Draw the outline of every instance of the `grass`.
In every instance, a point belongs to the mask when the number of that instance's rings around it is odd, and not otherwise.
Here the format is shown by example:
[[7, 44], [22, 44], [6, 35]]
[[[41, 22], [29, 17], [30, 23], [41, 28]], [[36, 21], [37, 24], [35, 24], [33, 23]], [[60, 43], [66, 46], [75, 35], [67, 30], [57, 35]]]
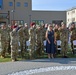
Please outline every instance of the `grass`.
[[[3, 62], [11, 62], [11, 56], [8, 54], [6, 54], [6, 58], [0, 58], [0, 63]], [[76, 58], [76, 54], [72, 54], [72, 51], [70, 50], [68, 50], [67, 55], [69, 58]], [[26, 58], [22, 59], [20, 55], [18, 57], [19, 62], [21, 60], [26, 60], [30, 58], [29, 57], [28, 51], [25, 55], [25, 57]], [[48, 58], [46, 53], [45, 53], [41, 56], [36, 56], [35, 58], [37, 59]], [[57, 58], [61, 58], [63, 56], [61, 54], [57, 54], [56, 57]]]
[[[8, 55], [4, 58], [0, 58], [0, 62], [11, 62], [12, 60], [10, 55]], [[18, 56], [18, 60], [21, 60], [20, 56], [19, 58]]]
[[10, 62], [11, 60], [11, 58], [0, 58], [0, 62]]

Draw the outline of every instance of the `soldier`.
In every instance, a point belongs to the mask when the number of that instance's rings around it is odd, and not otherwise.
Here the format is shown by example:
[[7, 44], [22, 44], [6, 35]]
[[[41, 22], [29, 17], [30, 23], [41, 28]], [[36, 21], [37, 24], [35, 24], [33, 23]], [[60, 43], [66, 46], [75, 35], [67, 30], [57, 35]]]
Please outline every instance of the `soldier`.
[[22, 25], [19, 26], [22, 27], [18, 30], [19, 38], [20, 45], [21, 53], [21, 57], [24, 58], [25, 52], [25, 35], [24, 30]]
[[76, 31], [75, 24], [73, 22], [71, 25], [70, 32], [71, 38], [70, 38], [72, 51], [74, 55], [73, 44], [73, 40], [76, 40]]
[[29, 35], [30, 47], [30, 51], [29, 56], [30, 54], [30, 59], [36, 58], [35, 57], [35, 48], [36, 38], [35, 34], [36, 36], [36, 30], [35, 26], [36, 24], [35, 23], [31, 23], [31, 26], [29, 30]]
[[28, 27], [28, 24], [26, 22], [24, 25], [23, 31], [24, 30], [25, 42], [25, 51], [27, 51], [26, 41], [30, 40], [29, 39]]
[[65, 59], [66, 57], [67, 59], [66, 53], [67, 55], [68, 45], [68, 31], [65, 24], [62, 24], [62, 26], [60, 30], [60, 37], [61, 43], [61, 47], [62, 51], [61, 49], [62, 55]]
[[48, 23], [45, 24], [45, 28], [47, 31], [48, 25]]
[[56, 40], [60, 40], [60, 34], [59, 27], [56, 23], [54, 30], [54, 35], [56, 38]]
[[44, 41], [46, 40], [45, 37], [46, 32], [45, 25], [43, 23], [41, 26], [41, 54], [44, 53]]
[[12, 31], [10, 33], [11, 42], [10, 40], [11, 50], [11, 56], [12, 62], [17, 61], [18, 49], [19, 46], [18, 45], [19, 38], [17, 30], [17, 26], [14, 26]]
[[9, 38], [7, 29], [6, 24], [2, 24], [1, 27], [1, 32], [0, 30], [1, 34], [1, 45], [2, 49], [1, 54], [1, 58], [5, 58], [5, 54], [8, 48], [8, 42]]
[[12, 31], [10, 23], [7, 27], [8, 35], [9, 39], [8, 37], [8, 53], [11, 54], [10, 42], [10, 32]]
[[[56, 41], [59, 40], [60, 40], [60, 35], [59, 26], [56, 24], [54, 28], [54, 34]], [[57, 50], [56, 48], [56, 53], [60, 54], [60, 50]], [[57, 48], [57, 43], [56, 46]]]
[[36, 29], [36, 52], [37, 56], [40, 56], [42, 52], [41, 48], [42, 44], [41, 46], [42, 43], [41, 38], [42, 40], [41, 31], [41, 27], [38, 25]]

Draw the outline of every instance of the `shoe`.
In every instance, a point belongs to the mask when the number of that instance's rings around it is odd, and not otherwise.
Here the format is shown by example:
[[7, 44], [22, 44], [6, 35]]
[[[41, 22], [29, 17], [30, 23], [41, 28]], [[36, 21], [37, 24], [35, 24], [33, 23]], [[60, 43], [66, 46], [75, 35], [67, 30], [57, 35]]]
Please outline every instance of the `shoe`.
[[12, 62], [15, 62], [14, 58], [13, 60], [12, 58]]
[[16, 58], [15, 61], [18, 61]]
[[67, 58], [69, 57], [65, 56], [63, 57]]
[[69, 58], [66, 56], [62, 56], [62, 58]]
[[6, 58], [3, 56], [1, 56], [1, 58]]

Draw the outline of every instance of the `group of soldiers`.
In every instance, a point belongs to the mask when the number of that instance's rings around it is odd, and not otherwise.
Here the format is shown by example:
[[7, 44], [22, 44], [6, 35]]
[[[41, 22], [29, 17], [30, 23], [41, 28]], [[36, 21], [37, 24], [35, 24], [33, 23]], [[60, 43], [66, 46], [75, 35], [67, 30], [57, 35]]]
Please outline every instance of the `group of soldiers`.
[[27, 48], [26, 41], [28, 41], [29, 39], [30, 44], [29, 49], [30, 47], [29, 54], [30, 59], [36, 58], [34, 57], [38, 55], [39, 56], [40, 56], [44, 50], [43, 51], [44, 47], [43, 42], [45, 39], [45, 35], [46, 29], [45, 31], [44, 25], [40, 26], [35, 24], [36, 23], [32, 23], [31, 22], [30, 27], [29, 29], [27, 23], [23, 24], [25, 25], [18, 25], [16, 22], [15, 25], [10, 26], [9, 24], [8, 26], [4, 24], [1, 25], [0, 32], [1, 43], [1, 47], [2, 49], [0, 53], [1, 57], [1, 58], [5, 58], [6, 56], [7, 51], [10, 55], [11, 53], [11, 57], [12, 61], [16, 61], [17, 60], [18, 52], [20, 49], [20, 54], [23, 59], [25, 56], [26, 51], [27, 53]]
[[[6, 56], [7, 51], [10, 55], [11, 53], [11, 57], [12, 61], [16, 61], [17, 59], [18, 51], [20, 48], [20, 53], [22, 58], [24, 58], [25, 54], [26, 50], [27, 52], [27, 48], [26, 41], [30, 40], [29, 41], [30, 43], [29, 50], [30, 48], [29, 53], [30, 59], [32, 59], [36, 57], [37, 56], [39, 56], [43, 54], [44, 52], [44, 41], [46, 40], [45, 37], [46, 32], [48, 25], [49, 24], [35, 25], [37, 24], [33, 22], [33, 23], [30, 24], [30, 28], [28, 28], [28, 24], [26, 23], [23, 25], [18, 25], [16, 22], [14, 26], [2, 24], [0, 30], [0, 37], [1, 47], [2, 49], [0, 53], [1, 57], [1, 58], [5, 58]], [[66, 56], [68, 48], [69, 33], [71, 36], [71, 40], [70, 38], [72, 50], [73, 52], [73, 40], [76, 40], [76, 28], [74, 23], [72, 23], [70, 28], [67, 28], [64, 22], [63, 24], [62, 22], [61, 26], [60, 26], [56, 24], [53, 29], [54, 31], [54, 33], [56, 40], [61, 40], [62, 44], [61, 42], [62, 54], [64, 56]]]
[[56, 40], [61, 40], [61, 47], [62, 51], [61, 49], [62, 57], [66, 57], [65, 58], [67, 57], [68, 46], [68, 42], [72, 43], [71, 44], [71, 48], [73, 55], [74, 53], [73, 44], [73, 40], [76, 40], [76, 26], [74, 22], [72, 22], [70, 27], [66, 27], [66, 25], [63, 21], [61, 24], [61, 26], [55, 25], [54, 31], [55, 33]]

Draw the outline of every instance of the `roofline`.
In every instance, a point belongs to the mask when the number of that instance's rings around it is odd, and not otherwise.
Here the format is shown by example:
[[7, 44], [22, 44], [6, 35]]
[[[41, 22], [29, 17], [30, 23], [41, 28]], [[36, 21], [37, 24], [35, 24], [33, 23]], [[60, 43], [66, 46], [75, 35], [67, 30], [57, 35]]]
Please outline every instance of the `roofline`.
[[69, 9], [65, 10], [67, 11], [70, 11], [76, 9], [76, 5], [75, 7], [73, 7]]
[[66, 10], [32, 10], [32, 12], [66, 12]]

